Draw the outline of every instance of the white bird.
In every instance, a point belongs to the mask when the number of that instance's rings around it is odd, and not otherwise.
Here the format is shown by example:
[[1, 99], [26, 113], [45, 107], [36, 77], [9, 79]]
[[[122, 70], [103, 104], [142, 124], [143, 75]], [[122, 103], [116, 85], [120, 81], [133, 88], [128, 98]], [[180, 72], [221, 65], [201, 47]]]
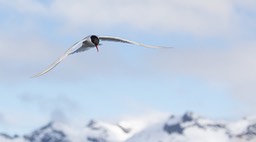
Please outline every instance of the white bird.
[[51, 70], [55, 67], [64, 59], [68, 56], [74, 53], [76, 53], [84, 51], [90, 49], [94, 47], [96, 47], [97, 51], [99, 52], [98, 46], [101, 45], [100, 42], [100, 41], [104, 41], [121, 42], [131, 44], [133, 44], [149, 48], [164, 48], [166, 47], [159, 46], [155, 46], [147, 45], [140, 43], [136, 42], [121, 38], [117, 37], [107, 36], [102, 36], [90, 35], [86, 37], [72, 45], [66, 52], [53, 63], [46, 69], [43, 71], [31, 77], [33, 78], [38, 77], [45, 74]]

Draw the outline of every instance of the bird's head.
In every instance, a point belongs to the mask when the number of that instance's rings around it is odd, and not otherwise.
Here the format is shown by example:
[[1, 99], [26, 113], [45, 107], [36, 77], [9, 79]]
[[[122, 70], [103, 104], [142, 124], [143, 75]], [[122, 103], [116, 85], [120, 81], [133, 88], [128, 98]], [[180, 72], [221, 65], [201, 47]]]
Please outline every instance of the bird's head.
[[99, 42], [99, 38], [97, 36], [93, 35], [89, 38], [91, 38], [91, 41], [95, 46], [98, 52], [99, 52], [98, 48]]

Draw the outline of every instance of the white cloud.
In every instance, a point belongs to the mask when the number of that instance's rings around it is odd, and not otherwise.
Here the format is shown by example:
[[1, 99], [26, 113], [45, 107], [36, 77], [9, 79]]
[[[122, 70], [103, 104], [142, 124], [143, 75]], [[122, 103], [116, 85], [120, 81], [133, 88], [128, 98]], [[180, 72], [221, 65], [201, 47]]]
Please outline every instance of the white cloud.
[[204, 130], [196, 128], [187, 128], [189, 129], [185, 129], [184, 134], [188, 140], [190, 142], [217, 142], [215, 141], [222, 142], [229, 142], [230, 140], [230, 139], [227, 135], [224, 130], [214, 131], [208, 130]]
[[[32, 70], [36, 67], [39, 67], [41, 62], [55, 53], [58, 50], [51, 50], [53, 49], [55, 44], [51, 44], [46, 41], [43, 40], [38, 37], [32, 35], [28, 35], [20, 37], [10, 37], [4, 36], [0, 34], [0, 63], [1, 69], [0, 76], [1, 80], [10, 81], [18, 80], [22, 78], [23, 79], [27, 79], [34, 74], [36, 70]], [[51, 57], [50, 59], [54, 60], [54, 55], [52, 59]]]
[[239, 0], [235, 0], [236, 7], [241, 8], [243, 8], [245, 10], [253, 12], [253, 11], [256, 12], [256, 8], [255, 10], [256, 5], [256, 1], [252, 0], [241, 1]]
[[44, 111], [55, 110], [64, 110], [67, 112], [73, 112], [78, 111], [79, 107], [79, 105], [74, 101], [67, 97], [63, 95], [62, 95], [55, 97], [46, 97], [43, 95], [38, 95], [32, 94], [34, 95], [28, 94], [22, 94], [24, 95], [20, 95], [19, 98], [20, 100], [27, 104], [34, 105], [36, 105], [40, 111]]
[[23, 38], [23, 37], [18, 39], [12, 38], [7, 38], [3, 36], [0, 35], [1, 40], [0, 41], [0, 59], [6, 61], [13, 63], [14, 62], [18, 62], [16, 61], [27, 63], [33, 61], [33, 63], [35, 59], [39, 59], [37, 60], [44, 58], [44, 56], [47, 52], [48, 56], [52, 52], [49, 50], [50, 44], [47, 44], [47, 42], [33, 37]]
[[256, 83], [256, 55], [256, 42], [244, 42], [235, 44], [231, 47], [226, 47], [225, 49], [217, 48], [197, 48], [189, 49], [187, 48], [182, 50], [180, 49], [175, 49], [167, 53], [165, 51], [153, 56], [157, 57], [150, 57], [149, 62], [149, 68], [153, 68], [164, 74], [168, 74], [172, 76], [187, 76], [194, 77], [200, 80], [204, 80], [205, 82], [213, 85], [217, 87], [221, 87], [227, 89], [230, 95], [234, 96], [239, 101], [243, 103], [243, 105], [249, 108], [240, 108], [242, 113], [246, 114], [251, 113], [256, 113], [254, 108], [256, 107], [254, 101], [252, 101], [256, 99], [256, 91], [255, 87]]
[[12, 1], [0, 0], [1, 7], [6, 8], [4, 9], [10, 8], [17, 12], [25, 14], [32, 13], [36, 14], [40, 14], [40, 15], [44, 13], [45, 12], [46, 12], [45, 6], [40, 3], [39, 1], [27, 0], [14, 0]]
[[0, 126], [4, 125], [6, 122], [5, 123], [5, 118], [3, 114], [1, 112], [0, 114]]
[[66, 122], [67, 124], [68, 120], [68, 119], [65, 113], [66, 112], [60, 109], [56, 109], [52, 111], [54, 112], [51, 113], [51, 121], [64, 122]]
[[110, 26], [127, 25], [146, 30], [153, 28], [162, 31], [172, 32], [170, 31], [190, 33], [197, 35], [204, 35], [219, 34], [231, 30], [233, 12], [232, 1], [226, 0], [220, 0], [208, 2], [201, 0], [197, 0], [192, 2], [188, 0], [179, 1], [177, 0], [150, 0], [138, 1], [134, 0], [128, 1], [119, 1], [115, 0], [105, 1], [96, 0], [92, 1], [86, 1], [80, 0], [75, 2], [68, 0], [55, 0], [51, 5], [53, 15], [64, 18], [65, 22], [74, 26], [82, 27], [83, 26]]
[[78, 0], [74, 1], [68, 0], [54, 0], [46, 4], [41, 3], [37, 1], [26, 0], [26, 1], [16, 0], [11, 2], [7, 1], [1, 1], [4, 5], [13, 8], [22, 13], [39, 16], [46, 16], [62, 22], [65, 26], [65, 28], [76, 29], [100, 28], [109, 27], [113, 28], [122, 25], [131, 26], [143, 30], [157, 29], [153, 32], [182, 32], [194, 35], [214, 35], [233, 34], [234, 29], [236, 31], [240, 29], [238, 22], [244, 19], [236, 14], [240, 11], [235, 10], [238, 7], [249, 8], [254, 9], [255, 5], [253, 1], [247, 2], [243, 2], [228, 0], [218, 0], [212, 1], [196, 0], [192, 1], [188, 0], [148, 0], [138, 1], [134, 0], [126, 1], [111, 0], [107, 1], [97, 0], [92, 1], [88, 0]]
[[[46, 95], [37, 95], [33, 93], [34, 94], [27, 94], [19, 95], [18, 98], [23, 104], [23, 106], [26, 106], [30, 108], [35, 108], [33, 109], [40, 113], [36, 115], [32, 115], [35, 117], [40, 117], [37, 115], [45, 115], [41, 119], [45, 121], [45, 122], [50, 121], [69, 122], [74, 119], [80, 121], [84, 120], [81, 118], [77, 118], [77, 116], [80, 116], [81, 110], [79, 103], [62, 94], [62, 95], [57, 96], [53, 97], [50, 97]], [[25, 115], [26, 112], [19, 112], [24, 114], [21, 115]], [[31, 111], [29, 108], [28, 112]]]

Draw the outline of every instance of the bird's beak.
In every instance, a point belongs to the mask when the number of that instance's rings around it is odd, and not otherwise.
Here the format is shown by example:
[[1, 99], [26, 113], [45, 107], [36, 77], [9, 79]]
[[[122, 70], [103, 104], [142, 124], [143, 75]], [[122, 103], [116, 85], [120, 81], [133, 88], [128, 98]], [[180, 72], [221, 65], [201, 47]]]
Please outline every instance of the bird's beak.
[[97, 52], [99, 52], [98, 45], [95, 45], [97, 50]]

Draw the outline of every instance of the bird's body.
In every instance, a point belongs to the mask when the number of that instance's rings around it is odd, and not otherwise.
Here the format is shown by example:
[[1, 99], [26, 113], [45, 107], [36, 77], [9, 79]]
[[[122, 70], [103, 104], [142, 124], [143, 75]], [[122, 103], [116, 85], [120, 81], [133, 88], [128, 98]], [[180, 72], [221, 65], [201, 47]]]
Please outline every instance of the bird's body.
[[52, 64], [45, 70], [33, 76], [34, 77], [38, 77], [48, 72], [54, 68], [56, 66], [64, 59], [68, 56], [73, 54], [76, 53], [85, 51], [92, 48], [96, 47], [97, 51], [99, 51], [98, 48], [98, 47], [100, 44], [101, 46], [100, 41], [104, 41], [121, 42], [131, 44], [133, 44], [149, 48], [164, 48], [160, 46], [155, 46], [147, 45], [140, 43], [117, 37], [107, 36], [100, 36], [90, 35], [86, 37], [72, 45], [67, 51]]

